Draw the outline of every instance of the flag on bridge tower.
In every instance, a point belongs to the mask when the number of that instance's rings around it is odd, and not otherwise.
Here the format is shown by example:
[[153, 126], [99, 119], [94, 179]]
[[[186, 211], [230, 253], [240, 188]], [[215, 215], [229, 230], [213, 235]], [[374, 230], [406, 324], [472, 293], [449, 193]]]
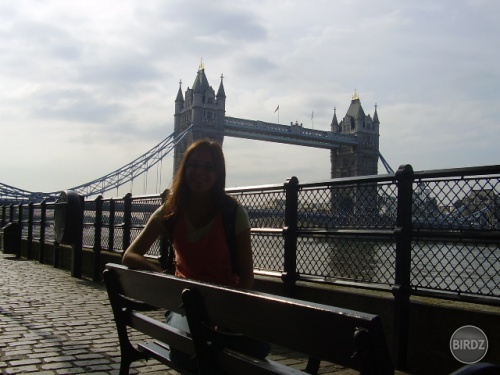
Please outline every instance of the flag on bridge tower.
[[278, 112], [278, 125], [280, 123], [279, 118], [279, 113], [280, 115], [279, 109], [279, 105], [278, 105], [275, 110], [274, 113]]

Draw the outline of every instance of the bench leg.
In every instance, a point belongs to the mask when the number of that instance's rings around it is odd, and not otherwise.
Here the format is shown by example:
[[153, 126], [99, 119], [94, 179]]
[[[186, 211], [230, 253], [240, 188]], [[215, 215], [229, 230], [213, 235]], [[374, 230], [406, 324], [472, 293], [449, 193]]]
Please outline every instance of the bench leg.
[[305, 370], [306, 373], [311, 374], [317, 374], [319, 370], [320, 362], [320, 360], [316, 358], [310, 357], [308, 361], [307, 366]]
[[121, 355], [120, 370], [119, 375], [128, 375], [129, 373], [131, 363], [140, 360], [149, 358], [146, 354], [139, 351], [131, 345], [128, 336], [127, 332], [119, 332], [120, 350]]
[[129, 339], [127, 330], [126, 319], [126, 308], [118, 292], [119, 288], [116, 280], [108, 269], [103, 272], [103, 277], [106, 283], [108, 295], [110, 300], [118, 335], [121, 356], [120, 371], [120, 375], [125, 375], [129, 374], [130, 366], [132, 362], [142, 359], [146, 359], [149, 357], [144, 353], [142, 353], [132, 346]]
[[121, 359], [119, 375], [127, 375], [129, 374], [130, 366], [132, 362], [133, 361], [131, 361], [127, 359], [122, 355]]

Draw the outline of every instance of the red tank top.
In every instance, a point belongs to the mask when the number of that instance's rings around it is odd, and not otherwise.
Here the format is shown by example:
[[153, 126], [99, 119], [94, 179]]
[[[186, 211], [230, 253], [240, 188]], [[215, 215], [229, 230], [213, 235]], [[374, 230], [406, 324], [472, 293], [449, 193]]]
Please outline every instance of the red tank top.
[[176, 260], [176, 276], [184, 278], [230, 286], [237, 286], [239, 283], [239, 277], [232, 271], [230, 251], [225, 236], [222, 214], [218, 214], [215, 218], [209, 231], [197, 241], [191, 241], [188, 236], [188, 229], [186, 221], [184, 217], [180, 218], [175, 226], [173, 235]]

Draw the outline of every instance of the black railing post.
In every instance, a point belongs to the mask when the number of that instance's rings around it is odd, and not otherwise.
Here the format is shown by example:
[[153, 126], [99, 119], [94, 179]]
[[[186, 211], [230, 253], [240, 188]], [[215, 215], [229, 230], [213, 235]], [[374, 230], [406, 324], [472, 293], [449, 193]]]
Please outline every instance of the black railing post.
[[292, 177], [286, 181], [284, 185], [285, 191], [285, 225], [283, 229], [284, 239], [284, 270], [281, 277], [285, 285], [285, 290], [287, 294], [292, 295], [296, 280], [298, 276], [296, 268], [297, 235], [298, 187], [299, 182], [297, 177]]
[[[165, 235], [161, 235], [163, 236], [160, 236], [159, 245], [159, 249], [160, 253], [159, 260], [161, 267], [165, 270], [169, 269], [172, 265], [173, 264], [169, 264], [168, 258], [169, 239], [167, 239]], [[165, 189], [160, 195], [162, 205], [167, 201], [169, 193], [169, 189]]]
[[47, 204], [45, 199], [41, 202], [40, 223], [39, 243], [40, 249], [39, 258], [39, 262], [43, 264], [45, 261], [45, 250], [46, 228], [46, 211], [47, 207], [46, 206]]
[[115, 201], [112, 197], [112, 199], [110, 199], [109, 218], [109, 231], [108, 246], [108, 250], [113, 252], [114, 250], [114, 243], [115, 223]]
[[9, 218], [8, 222], [11, 223], [13, 222], [14, 214], [14, 207], [15, 207], [14, 203], [11, 203], [9, 206]]
[[123, 241], [122, 246], [124, 251], [130, 246], [131, 238], [131, 222], [132, 200], [132, 193], [127, 193], [124, 197], [123, 226]]
[[34, 202], [30, 202], [29, 204], [28, 202], [28, 219], [27, 246], [27, 255], [28, 259], [32, 259], [33, 255], [33, 243], [32, 245], [33, 237], [33, 228], [34, 222], [33, 224], [34, 210]]
[[407, 362], [407, 355], [409, 335], [409, 324], [411, 285], [410, 287], [411, 257], [412, 221], [413, 187], [414, 175], [413, 170], [411, 165], [402, 165], [397, 171], [395, 175], [397, 182], [398, 191], [397, 198], [397, 213], [395, 234], [396, 244], [395, 275], [395, 285], [393, 286], [394, 304], [394, 340], [397, 365], [397, 369], [405, 369]]
[[2, 229], [5, 225], [6, 206], [4, 205], [2, 205], [1, 214], [1, 226], [0, 226]]
[[77, 278], [81, 278], [82, 274], [83, 250], [83, 229], [85, 206], [85, 200], [84, 196], [79, 196], [80, 202], [80, 206], [81, 208], [78, 217], [74, 218], [77, 220], [77, 229], [75, 235], [75, 242], [72, 246], [73, 257], [71, 267], [71, 275]]
[[[17, 206], [18, 212], [17, 220], [18, 226], [18, 236], [17, 240], [18, 246], [17, 244], [18, 252], [18, 257], [22, 257], [22, 245], [23, 225], [24, 225], [23, 220], [23, 203], [19, 203]], [[26, 254], [27, 256], [30, 254]]]
[[95, 200], [95, 210], [94, 233], [94, 246], [93, 250], [94, 254], [94, 264], [93, 281], [101, 281], [102, 273], [100, 261], [100, 256], [102, 248], [102, 243], [101, 239], [103, 222], [102, 223], [103, 211], [103, 198], [100, 194]]

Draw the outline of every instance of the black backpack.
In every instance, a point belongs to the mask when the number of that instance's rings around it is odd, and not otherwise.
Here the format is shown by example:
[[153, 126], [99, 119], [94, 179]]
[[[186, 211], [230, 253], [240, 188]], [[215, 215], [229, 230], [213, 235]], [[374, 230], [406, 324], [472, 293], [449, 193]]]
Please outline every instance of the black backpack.
[[[238, 204], [236, 200], [226, 195], [225, 198], [223, 213], [223, 222], [224, 230], [230, 253], [231, 259], [231, 265], [234, 273], [239, 274], [238, 269], [236, 252], [237, 250], [235, 229], [237, 208]], [[160, 257], [159, 259], [161, 267], [169, 273], [175, 273], [175, 253], [171, 239], [177, 219], [175, 216], [165, 222], [169, 232], [168, 240], [167, 237], [160, 245]]]

